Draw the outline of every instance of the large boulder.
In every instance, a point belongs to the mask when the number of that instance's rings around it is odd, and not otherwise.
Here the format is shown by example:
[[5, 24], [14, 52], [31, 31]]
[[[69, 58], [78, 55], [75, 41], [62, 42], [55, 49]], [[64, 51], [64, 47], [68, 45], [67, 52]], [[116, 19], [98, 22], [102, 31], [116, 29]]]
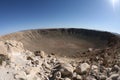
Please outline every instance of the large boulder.
[[72, 74], [74, 70], [71, 64], [67, 63], [61, 63], [61, 67], [60, 71], [63, 77], [64, 76], [72, 76]]
[[112, 72], [116, 72], [117, 74], [120, 70], [120, 67], [118, 65], [114, 65], [114, 66], [111, 71]]
[[120, 74], [113, 74], [108, 78], [106, 79], [109, 80], [118, 80], [118, 79], [120, 76]]
[[90, 65], [87, 63], [81, 63], [76, 69], [75, 71], [79, 74], [84, 74], [90, 69]]
[[34, 54], [36, 56], [40, 56], [41, 58], [45, 58], [46, 56], [44, 51], [35, 51]]

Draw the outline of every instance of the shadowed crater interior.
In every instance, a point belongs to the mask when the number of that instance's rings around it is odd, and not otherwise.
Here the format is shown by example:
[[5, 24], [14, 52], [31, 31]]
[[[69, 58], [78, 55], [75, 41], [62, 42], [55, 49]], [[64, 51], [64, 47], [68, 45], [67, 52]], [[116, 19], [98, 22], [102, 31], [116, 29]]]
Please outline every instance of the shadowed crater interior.
[[94, 30], [80, 29], [71, 28], [67, 29], [59, 28], [61, 29], [39, 29], [29, 30], [13, 33], [3, 36], [0, 37], [0, 40], [4, 41], [5, 40], [15, 40], [19, 41], [23, 43], [25, 48], [31, 51], [43, 50], [44, 51], [47, 53], [54, 53], [61, 56], [70, 56], [78, 54], [81, 52], [85, 51], [89, 48], [104, 48], [108, 46], [107, 44], [109, 39], [114, 36], [116, 36], [113, 34], [108, 32], [96, 31]]

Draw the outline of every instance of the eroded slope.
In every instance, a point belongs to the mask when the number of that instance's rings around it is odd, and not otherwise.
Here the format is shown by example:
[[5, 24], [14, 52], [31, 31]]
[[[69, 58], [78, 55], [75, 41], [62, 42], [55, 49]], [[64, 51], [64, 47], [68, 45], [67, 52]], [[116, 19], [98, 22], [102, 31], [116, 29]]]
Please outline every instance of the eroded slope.
[[61, 56], [72, 56], [85, 51], [89, 48], [104, 48], [109, 45], [108, 44], [109, 41], [108, 41], [111, 37], [116, 36], [108, 32], [103, 32], [91, 30], [80, 29], [76, 29], [72, 28], [70, 29], [47, 29], [39, 30], [41, 29], [31, 30], [23, 31], [3, 36], [0, 37], [0, 40], [4, 41], [5, 40], [14, 40], [19, 41], [23, 43], [25, 48], [31, 51], [43, 50], [44, 51], [47, 53], [53, 53], [57, 54]]

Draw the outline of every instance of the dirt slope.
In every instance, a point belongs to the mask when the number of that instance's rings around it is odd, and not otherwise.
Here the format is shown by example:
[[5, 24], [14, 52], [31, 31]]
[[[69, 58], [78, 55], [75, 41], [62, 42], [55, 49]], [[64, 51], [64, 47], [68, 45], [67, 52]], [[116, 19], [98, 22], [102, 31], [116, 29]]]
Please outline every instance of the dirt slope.
[[109, 40], [116, 35], [113, 34], [108, 32], [94, 31], [95, 30], [78, 29], [72, 28], [66, 29], [62, 29], [62, 28], [60, 29], [43, 29], [29, 30], [18, 32], [2, 36], [0, 38], [1, 41], [8, 40], [15, 40], [19, 41], [23, 43], [25, 48], [31, 51], [43, 50], [44, 51], [47, 53], [54, 53], [61, 56], [71, 56], [75, 55], [74, 56], [81, 53], [81, 52], [85, 51], [89, 48], [103, 48], [107, 47], [110, 42]]

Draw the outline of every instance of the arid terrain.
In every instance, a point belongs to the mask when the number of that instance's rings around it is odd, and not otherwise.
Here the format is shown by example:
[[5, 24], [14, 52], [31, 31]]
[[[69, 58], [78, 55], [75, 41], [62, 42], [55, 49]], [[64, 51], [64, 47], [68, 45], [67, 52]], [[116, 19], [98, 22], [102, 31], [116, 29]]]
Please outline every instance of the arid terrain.
[[120, 80], [120, 39], [119, 35], [114, 34], [109, 32], [83, 29], [78, 29], [72, 28], [66, 29], [60, 28], [62, 29], [42, 29], [30, 30], [22, 31], [5, 35], [0, 36], [0, 51], [0, 80]]
[[[0, 40], [14, 40], [19, 41], [23, 43], [25, 48], [31, 51], [42, 50], [46, 52], [47, 53], [54, 53], [58, 55], [63, 56], [67, 55], [68, 56], [72, 56], [74, 53], [74, 55], [81, 52], [88, 50], [88, 48], [104, 48], [108, 46], [108, 40], [114, 36], [115, 36], [114, 34], [107, 32], [103, 32], [91, 30], [79, 29], [50, 29], [42, 30], [36, 29], [38, 30], [30, 30], [24, 31], [13, 33], [3, 36], [0, 37]], [[63, 54], [65, 55], [62, 55]]]

